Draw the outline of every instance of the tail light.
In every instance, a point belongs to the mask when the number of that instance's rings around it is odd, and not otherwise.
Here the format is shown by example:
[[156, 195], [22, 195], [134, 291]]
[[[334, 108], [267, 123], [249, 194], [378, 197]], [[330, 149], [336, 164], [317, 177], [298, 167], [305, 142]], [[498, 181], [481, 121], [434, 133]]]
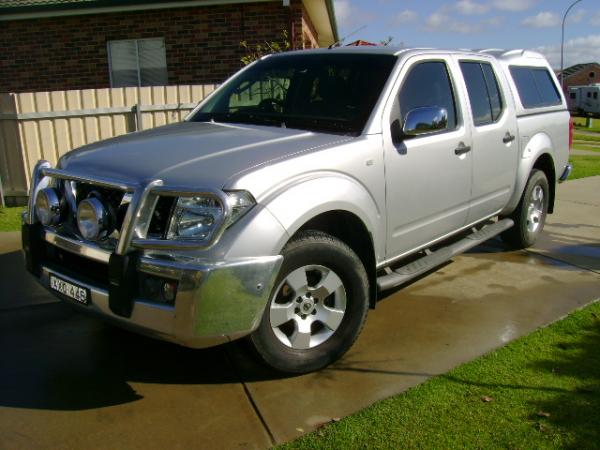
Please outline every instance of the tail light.
[[569, 150], [573, 149], [572, 148], [574, 135], [574, 122], [572, 117], [571, 116], [569, 123]]

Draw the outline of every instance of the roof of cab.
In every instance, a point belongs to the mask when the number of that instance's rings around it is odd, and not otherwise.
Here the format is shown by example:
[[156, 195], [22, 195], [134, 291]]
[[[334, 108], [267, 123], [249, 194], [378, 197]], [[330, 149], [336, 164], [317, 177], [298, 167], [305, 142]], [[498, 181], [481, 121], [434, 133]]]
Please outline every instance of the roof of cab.
[[528, 50], [518, 49], [511, 50], [495, 49], [449, 49], [427, 48], [404, 48], [392, 46], [343, 46], [331, 48], [323, 48], [307, 50], [299, 50], [285, 53], [287, 54], [307, 54], [305, 53], [320, 54], [342, 53], [351, 54], [378, 54], [400, 56], [411, 56], [430, 53], [440, 53], [466, 55], [484, 55], [507, 61], [513, 61], [519, 59], [546, 59], [539, 53]]

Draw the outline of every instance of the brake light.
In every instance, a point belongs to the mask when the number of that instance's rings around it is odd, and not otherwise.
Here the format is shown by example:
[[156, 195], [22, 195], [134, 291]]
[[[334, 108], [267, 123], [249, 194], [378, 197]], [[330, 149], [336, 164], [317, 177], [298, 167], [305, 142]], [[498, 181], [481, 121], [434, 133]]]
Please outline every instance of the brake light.
[[569, 123], [569, 152], [572, 148], [574, 135], [574, 122], [572, 117], [571, 116]]

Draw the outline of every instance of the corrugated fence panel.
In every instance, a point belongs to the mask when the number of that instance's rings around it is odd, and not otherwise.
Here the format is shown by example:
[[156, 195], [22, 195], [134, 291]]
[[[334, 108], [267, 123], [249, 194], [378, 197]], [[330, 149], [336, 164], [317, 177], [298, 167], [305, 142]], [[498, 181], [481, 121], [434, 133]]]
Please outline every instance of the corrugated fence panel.
[[[5, 196], [9, 193], [12, 195], [26, 195], [25, 189], [22, 188], [27, 185], [27, 168], [23, 156], [23, 150], [19, 133], [19, 126], [16, 119], [8, 119], [6, 120], [0, 120], [0, 176], [3, 186]], [[0, 114], [10, 116], [15, 115], [17, 111], [16, 100], [14, 94], [0, 94]]]
[[[71, 141], [71, 132], [69, 120], [65, 118], [56, 118], [54, 121], [54, 132], [56, 148], [58, 155], [62, 155], [72, 148]], [[52, 111], [58, 111], [67, 110], [66, 96], [64, 91], [57, 91], [49, 93], [52, 107]]]
[[[103, 116], [99, 116], [98, 120], [98, 124], [100, 139], [107, 139], [111, 137], [115, 136], [113, 125], [113, 119], [111, 115], [105, 115]], [[96, 92], [96, 100], [98, 108], [109, 108], [112, 106], [111, 101], [110, 89], [97, 89]]]
[[[82, 118], [77, 117], [68, 119], [71, 145], [72, 148], [76, 148], [85, 144], [87, 140], [86, 138], [83, 120]], [[70, 90], [64, 92], [67, 100], [67, 110], [70, 111], [78, 110], [82, 109], [81, 96], [80, 91]]]
[[[27, 180], [29, 184], [32, 169], [36, 161], [41, 159], [41, 150], [39, 140], [39, 128], [36, 120], [30, 120], [19, 123], [19, 129], [23, 150], [24, 159], [26, 164], [27, 172]], [[36, 107], [34, 99], [34, 94], [29, 93], [17, 95], [17, 107], [18, 113], [36, 112]]]
[[146, 129], [182, 121], [190, 111], [191, 105], [197, 103], [214, 91], [216, 85], [183, 85], [179, 86], [165, 86], [94, 89], [12, 94], [0, 94], [0, 173], [5, 196], [22, 196], [27, 192], [33, 167], [39, 159], [45, 159], [55, 165], [62, 154], [80, 146], [141, 129]]

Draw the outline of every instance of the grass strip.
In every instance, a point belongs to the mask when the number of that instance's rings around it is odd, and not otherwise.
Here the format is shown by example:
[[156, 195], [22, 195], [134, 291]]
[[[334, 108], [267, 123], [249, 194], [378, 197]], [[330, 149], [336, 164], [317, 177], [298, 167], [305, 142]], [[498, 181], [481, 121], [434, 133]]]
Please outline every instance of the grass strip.
[[576, 129], [578, 129], [590, 131], [600, 132], [600, 119], [591, 119], [592, 121], [592, 127], [587, 128], [586, 123], [586, 118], [582, 117], [573, 117], [574, 125]]
[[572, 148], [574, 150], [583, 150], [596, 152], [600, 152], [600, 145], [590, 145], [583, 143], [575, 143]]
[[575, 133], [574, 136], [574, 140], [586, 141], [595, 142], [600, 142], [600, 132], [597, 137], [596, 135], [583, 134]]
[[427, 449], [500, 448], [544, 449], [563, 448], [597, 448], [600, 441], [600, 303], [594, 303], [562, 320], [511, 343], [505, 347], [426, 382], [404, 393], [377, 403], [358, 413], [331, 424], [281, 447], [285, 449], [358, 449], [369, 448], [396, 449], [419, 448]]
[[596, 176], [600, 175], [600, 157], [592, 155], [571, 155], [569, 159], [570, 162], [573, 166], [573, 170], [568, 179], [575, 179], [587, 177], [592, 176]]
[[22, 207], [0, 207], [0, 232], [9, 231], [16, 231], [20, 230], [21, 222], [21, 213], [24, 208]]

